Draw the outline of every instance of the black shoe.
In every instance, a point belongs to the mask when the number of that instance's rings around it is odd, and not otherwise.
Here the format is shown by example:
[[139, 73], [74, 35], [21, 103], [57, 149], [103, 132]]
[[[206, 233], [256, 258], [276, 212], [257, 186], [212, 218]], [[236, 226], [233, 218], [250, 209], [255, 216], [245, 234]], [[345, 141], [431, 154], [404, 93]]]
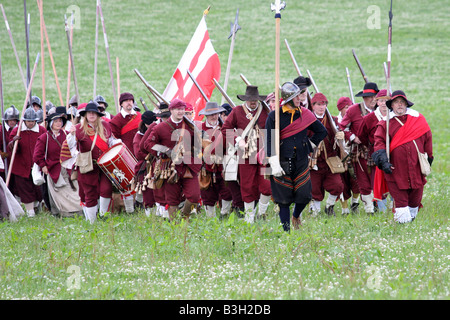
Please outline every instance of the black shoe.
[[358, 211], [359, 203], [352, 203], [351, 206], [351, 213], [356, 214], [357, 214], [359, 210]]
[[141, 202], [137, 201], [136, 200], [134, 206], [135, 210], [138, 209], [145, 209], [144, 206], [145, 205]]
[[326, 208], [325, 209], [325, 213], [329, 216], [336, 216], [335, 212], [334, 211], [334, 205], [332, 205]]

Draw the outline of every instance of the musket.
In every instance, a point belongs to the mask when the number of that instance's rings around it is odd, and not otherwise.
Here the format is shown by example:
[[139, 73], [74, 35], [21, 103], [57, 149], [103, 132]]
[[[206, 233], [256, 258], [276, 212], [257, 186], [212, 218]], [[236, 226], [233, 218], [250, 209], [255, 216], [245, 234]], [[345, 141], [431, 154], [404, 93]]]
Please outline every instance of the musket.
[[[24, 120], [23, 119], [24, 114], [26, 109], [27, 109], [27, 105], [31, 93], [31, 89], [35, 74], [39, 60], [40, 54], [38, 52], [35, 62], [33, 70], [27, 90], [26, 95], [26, 96], [22, 110], [22, 114], [20, 118], [20, 119], [16, 136], [20, 136], [21, 129]], [[7, 185], [8, 187], [11, 176], [12, 169], [16, 154], [18, 146], [18, 140], [14, 141], [14, 145], [12, 153], [10, 165], [10, 169], [8, 173], [6, 183], [6, 187]]]
[[187, 72], [189, 76], [199, 91], [206, 102], [209, 102], [209, 100], [208, 98], [192, 74], [188, 69]]
[[[66, 15], [65, 16], [65, 28], [68, 44], [69, 51], [69, 55], [74, 84], [77, 104], [78, 102], [79, 104], [79, 95], [77, 81], [75, 69], [73, 54], [72, 49], [72, 44], [71, 37], [69, 32], [69, 28]], [[73, 29], [73, 12], [72, 14], [72, 18], [71, 29]]]
[[[286, 46], [292, 61], [293, 61], [294, 66], [299, 76], [303, 76], [300, 69], [298, 65], [291, 49], [288, 43], [287, 39], [285, 39], [285, 44]], [[308, 89], [307, 88], [307, 92], [309, 99], [311, 99], [311, 95]]]
[[142, 104], [144, 109], [147, 111], [149, 111], [149, 110], [144, 101], [142, 97], [140, 97], [141, 104]]
[[[390, 83], [391, 71], [391, 58], [392, 36], [392, 20], [393, 16], [392, 9], [392, 4], [393, 0], [391, 0], [389, 15], [388, 37], [388, 46], [387, 67], [387, 89], [389, 98], [392, 95]], [[389, 115], [389, 111], [388, 111], [386, 119], [386, 151], [388, 160], [389, 162], [390, 156], [390, 151], [389, 126], [390, 119]]]
[[[325, 113], [327, 117], [333, 131], [334, 136], [339, 130], [334, 121], [331, 114], [328, 109], [328, 107], [325, 108]], [[339, 146], [340, 152], [340, 156], [341, 160], [345, 158], [346, 157], [348, 153], [345, 149], [345, 147], [344, 140], [336, 139], [338, 140], [336, 140]], [[307, 70], [308, 75], [316, 92], [316, 93], [320, 92], [309, 70]]]
[[[61, 106], [62, 105], [64, 105], [59, 82], [55, 66], [55, 64], [52, 53], [48, 35], [46, 27], [45, 22], [44, 16], [42, 14], [42, 21], [45, 37], [50, 58], [54, 75]], [[42, 0], [37, 0], [38, 6], [41, 7], [42, 5]]]
[[105, 24], [101, 5], [100, 0], [98, 0], [98, 6], [99, 10], [100, 18], [102, 25], [104, 37], [105, 47], [106, 51], [109, 70], [110, 74], [110, 78], [112, 86], [113, 95], [116, 109], [116, 111], [118, 114], [120, 110], [117, 97], [116, 90], [114, 83], [114, 78], [111, 63], [109, 48], [108, 40], [107, 37]]
[[165, 99], [158, 91], [149, 84], [137, 69], [134, 69], [135, 72], [140, 79], [146, 87], [155, 97], [158, 101], [159, 102], [163, 102], [167, 104], [168, 105], [171, 103]]
[[[230, 34], [228, 37], [229, 40], [231, 36], [231, 42], [228, 60], [226, 73], [225, 75], [224, 88], [224, 92], [225, 90], [226, 92], [228, 83], [230, 71], [231, 63], [234, 47], [237, 31], [241, 29], [241, 27], [238, 23], [238, 19], [239, 9], [238, 7], [236, 14], [234, 23], [232, 22], [230, 23], [231, 27]], [[222, 95], [221, 105], [222, 104], [223, 104], [225, 99]]]
[[235, 104], [227, 94], [225, 91], [214, 77], [212, 81], [213, 81], [216, 87], [222, 95], [227, 101], [229, 105], [233, 108], [237, 107], [236, 106]]
[[27, 85], [22, 68], [20, 62], [17, 52], [13, 37], [10, 28], [4, 9], [2, 4], [0, 4], [0, 5], [3, 15], [5, 23], [10, 39], [13, 49], [16, 59], [19, 68], [19, 72], [23, 82], [26, 91], [27, 89]]
[[[241, 78], [247, 86], [251, 85], [251, 84], [243, 74], [241, 72], [240, 76]], [[272, 111], [270, 107], [269, 107], [265, 101], [261, 101], [261, 102], [263, 106], [264, 107], [265, 107], [268, 112], [271, 112]]]
[[362, 75], [365, 82], [366, 83], [370, 82], [369, 81], [358, 58], [354, 49], [352, 49], [353, 56]]
[[153, 100], [149, 94], [147, 93], [149, 92], [145, 92], [150, 101], [153, 105], [154, 107], [159, 108], [158, 104], [155, 102]]
[[346, 72], [347, 78], [349, 89], [351, 99], [353, 104], [355, 104], [354, 96], [352, 88], [352, 84], [351, 83], [349, 71], [347, 67], [346, 68]]

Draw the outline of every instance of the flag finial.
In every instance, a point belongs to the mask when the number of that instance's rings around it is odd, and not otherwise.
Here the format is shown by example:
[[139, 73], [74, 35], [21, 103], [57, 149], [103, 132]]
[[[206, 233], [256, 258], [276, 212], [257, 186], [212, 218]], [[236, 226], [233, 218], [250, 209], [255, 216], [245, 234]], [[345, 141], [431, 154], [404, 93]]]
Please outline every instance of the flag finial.
[[204, 11], [203, 15], [205, 16], [209, 13], [210, 9], [211, 6], [207, 6], [209, 7]]

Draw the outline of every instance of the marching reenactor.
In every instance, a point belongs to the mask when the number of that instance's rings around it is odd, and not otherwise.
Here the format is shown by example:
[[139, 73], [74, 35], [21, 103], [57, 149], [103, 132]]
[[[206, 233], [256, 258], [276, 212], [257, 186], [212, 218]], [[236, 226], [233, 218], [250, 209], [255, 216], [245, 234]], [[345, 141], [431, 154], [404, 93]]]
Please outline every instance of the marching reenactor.
[[[151, 133], [155, 126], [164, 121], [168, 120], [171, 114], [169, 110], [169, 106], [165, 103], [161, 102], [155, 114], [157, 120], [150, 125], [147, 129], [140, 143], [140, 151], [146, 153], [149, 158], [146, 173], [145, 171], [145, 176], [147, 179], [147, 188], [152, 189], [156, 207], [156, 212], [154, 213], [158, 216], [169, 219], [168, 211], [166, 208], [167, 202], [166, 204], [164, 189], [165, 183], [156, 186], [155, 183], [149, 185], [148, 180], [149, 178], [152, 183], [151, 177], [154, 172], [155, 167], [156, 163], [156, 157], [151, 153], [152, 151], [150, 144], [151, 142], [149, 138]], [[151, 172], [147, 171], [151, 169]]]
[[[199, 115], [204, 115], [206, 119], [202, 124], [202, 129], [204, 136], [204, 142], [207, 138], [210, 143], [203, 152], [203, 160], [202, 168], [199, 174], [200, 189], [202, 202], [205, 207], [207, 217], [216, 217], [215, 206], [219, 200], [221, 203], [221, 218], [230, 213], [232, 201], [232, 195], [230, 189], [226, 187], [222, 174], [223, 167], [222, 164], [223, 156], [216, 154], [215, 150], [223, 150], [221, 131], [221, 122], [219, 114], [226, 111], [215, 102], [207, 102], [204, 109], [199, 112]], [[217, 142], [221, 145], [217, 148], [215, 142]]]
[[75, 213], [80, 212], [80, 199], [77, 193], [76, 187], [77, 183], [70, 180], [70, 171], [61, 166], [60, 157], [62, 146], [66, 139], [67, 133], [63, 128], [67, 120], [66, 109], [63, 105], [55, 108], [54, 112], [50, 113], [46, 119], [47, 127], [47, 132], [41, 135], [37, 140], [33, 156], [33, 161], [37, 164], [44, 175], [46, 182], [47, 193], [49, 197], [50, 210], [53, 215], [60, 215], [66, 217], [71, 216]]
[[[28, 108], [24, 113], [22, 127], [16, 126], [11, 132], [8, 147], [11, 152], [13, 151], [15, 142], [18, 141], [14, 162], [9, 169], [14, 177], [14, 182], [15, 186], [14, 191], [14, 195], [20, 198], [21, 201], [25, 206], [28, 217], [34, 217], [36, 213], [40, 210], [42, 198], [42, 194], [40, 186], [36, 186], [33, 182], [31, 172], [33, 165], [33, 156], [36, 143], [39, 136], [46, 132], [45, 128], [37, 124], [38, 116], [34, 108]], [[17, 134], [20, 128], [20, 135]]]
[[[344, 133], [338, 131], [335, 135], [333, 132], [331, 121], [337, 122], [337, 117], [331, 117], [331, 120], [326, 114], [326, 110], [328, 103], [326, 96], [322, 93], [318, 92], [312, 97], [312, 108], [315, 116], [327, 130], [327, 136], [319, 143], [315, 157], [315, 162], [311, 168], [310, 172], [312, 188], [312, 211], [313, 215], [317, 215], [321, 209], [321, 202], [324, 198], [326, 190], [329, 194], [326, 202], [325, 213], [331, 216], [335, 216], [334, 206], [339, 196], [343, 191], [343, 185], [340, 173], [333, 173], [330, 168], [327, 162], [328, 158], [337, 156], [336, 145], [335, 139], [344, 139]], [[308, 136], [314, 134], [314, 132], [308, 132]]]
[[255, 201], [258, 201], [258, 216], [263, 217], [266, 213], [271, 198], [270, 181], [264, 178], [261, 170], [265, 167], [257, 161], [257, 153], [263, 145], [262, 133], [261, 129], [265, 129], [266, 120], [269, 112], [260, 102], [265, 100], [266, 96], [259, 95], [257, 86], [248, 85], [244, 95], [236, 95], [244, 104], [234, 107], [221, 129], [225, 146], [231, 143], [239, 155], [239, 162], [237, 170], [239, 177], [241, 195], [244, 203], [245, 216], [245, 220], [250, 223], [254, 222], [256, 211]]
[[[267, 136], [266, 151], [271, 170], [270, 184], [274, 201], [280, 208], [279, 214], [281, 223], [285, 231], [290, 231], [290, 204], [295, 203], [292, 219], [293, 226], [297, 229], [301, 223], [301, 214], [303, 210], [311, 200], [311, 183], [308, 156], [313, 150], [312, 145], [316, 146], [324, 139], [327, 133], [326, 129], [310, 110], [300, 106], [302, 91], [306, 91], [306, 87], [301, 90], [297, 85], [291, 82], [285, 82], [281, 88], [282, 103], [279, 117], [280, 143], [280, 155], [276, 155], [273, 149], [274, 144], [275, 110], [270, 113], [266, 122]], [[308, 138], [307, 134], [308, 130], [315, 133]]]
[[[120, 113], [113, 117], [113, 118], [110, 122], [112, 133], [117, 139], [121, 139], [130, 152], [134, 154], [133, 140], [138, 130], [139, 125], [141, 121], [141, 113], [134, 111], [134, 105], [135, 99], [131, 93], [125, 92], [120, 95], [119, 102], [121, 108]], [[130, 213], [134, 212], [134, 200], [133, 195], [122, 196], [124, 203], [126, 212]]]
[[[419, 153], [426, 153], [430, 167], [433, 161], [432, 134], [429, 126], [424, 116], [415, 110], [409, 108], [415, 104], [408, 100], [404, 92], [400, 90], [392, 92], [392, 98], [386, 102], [387, 107], [391, 110], [389, 124], [389, 136], [386, 135], [386, 121], [381, 120], [378, 124], [375, 134], [375, 144], [373, 158], [379, 169], [383, 170], [389, 193], [393, 196], [395, 207], [394, 220], [400, 223], [405, 223], [414, 220], [417, 215], [421, 202], [426, 179], [421, 170], [421, 164], [419, 158]], [[386, 139], [389, 139], [389, 158], [386, 149], [387, 143]], [[375, 189], [379, 186], [376, 180]]]
[[97, 95], [93, 100], [99, 104], [99, 111], [100, 111], [106, 115], [102, 118], [102, 119], [106, 121], [110, 121], [113, 117], [108, 111], [106, 111], [108, 104], [103, 96], [99, 95]]
[[[3, 114], [3, 125], [0, 124], [0, 155], [3, 161], [7, 160], [7, 164], [9, 164], [11, 159], [11, 154], [7, 147], [10, 141], [10, 135], [12, 131], [17, 125], [19, 121], [20, 117], [20, 113], [18, 109], [12, 104]], [[5, 180], [6, 178], [4, 169], [0, 169], [0, 174]], [[9, 186], [9, 189], [12, 190], [13, 186], [13, 180], [11, 175]], [[5, 140], [2, 140], [4, 136]]]
[[157, 158], [154, 170], [154, 178], [157, 184], [162, 182], [164, 186], [165, 201], [168, 206], [169, 220], [173, 221], [175, 217], [178, 207], [182, 200], [184, 194], [185, 202], [182, 211], [182, 218], [188, 220], [194, 206], [196, 206], [200, 198], [200, 193], [198, 175], [201, 165], [201, 159], [194, 159], [196, 156], [195, 147], [201, 147], [201, 141], [195, 142], [195, 139], [202, 139], [195, 134], [197, 129], [190, 121], [185, 119], [184, 115], [186, 106], [185, 102], [178, 99], [175, 99], [170, 102], [169, 108], [171, 115], [169, 119], [160, 123], [154, 127], [146, 144], [146, 148]]
[[[361, 145], [364, 145], [368, 147], [368, 156], [372, 163], [372, 155], [374, 151], [374, 147], [375, 139], [374, 135], [376, 130], [377, 124], [382, 120], [386, 120], [386, 116], [388, 112], [388, 107], [387, 109], [386, 103], [390, 98], [387, 93], [387, 89], [382, 89], [377, 93], [376, 98], [376, 104], [374, 112], [372, 112], [363, 117], [363, 120], [359, 128], [357, 135], [361, 142]], [[382, 200], [377, 200], [377, 206], [378, 210], [382, 211], [386, 211], [386, 197]], [[372, 185], [373, 187], [373, 180], [371, 180]]]
[[78, 183], [82, 185], [86, 207], [84, 211], [87, 218], [92, 224], [97, 220], [97, 210], [102, 215], [109, 211], [112, 195], [112, 183], [106, 175], [100, 168], [97, 163], [97, 159], [112, 146], [121, 141], [113, 136], [109, 123], [100, 119], [105, 115], [98, 110], [98, 103], [90, 101], [80, 113], [84, 119], [70, 130], [71, 131], [67, 138], [69, 147], [77, 146], [77, 150], [81, 153], [91, 152], [92, 164], [92, 170], [82, 173], [81, 167], [78, 176]]
[[[341, 176], [344, 188], [340, 199], [341, 203], [342, 210], [342, 214], [350, 214], [350, 210], [353, 214], [358, 212], [359, 202], [360, 193], [354, 168], [351, 159], [347, 159], [345, 164], [347, 165], [347, 170], [341, 174]], [[337, 108], [339, 111], [337, 118], [337, 123], [339, 127], [342, 120], [349, 107], [353, 104], [351, 99], [348, 97], [339, 97], [337, 104]], [[352, 198], [351, 199], [350, 208], [348, 206], [348, 199]], [[346, 151], [350, 154], [350, 147]]]
[[32, 95], [31, 100], [28, 105], [27, 108], [33, 107], [36, 112], [38, 112], [38, 110], [42, 110], [41, 99], [37, 96], [33, 96]]
[[[144, 150], [140, 148], [141, 142], [148, 129], [155, 123], [156, 119], [155, 113], [152, 111], [145, 111], [141, 117], [141, 122], [138, 131], [135, 136], [133, 141], [134, 153], [138, 162], [135, 168], [135, 178], [136, 183], [142, 183], [144, 179], [146, 166], [146, 157], [148, 153]], [[155, 201], [153, 193], [153, 189], [149, 188], [145, 188], [145, 190], [138, 191], [136, 195], [136, 204], [141, 203], [144, 209], [147, 216], [151, 215], [150, 214], [150, 209], [155, 205]]]
[[370, 113], [375, 109], [376, 103], [375, 97], [379, 90], [376, 84], [377, 83], [369, 82], [364, 85], [364, 89], [354, 96], [363, 98], [363, 102], [351, 105], [340, 123], [340, 127], [344, 131], [346, 140], [351, 142], [351, 154], [353, 165], [355, 170], [362, 201], [366, 212], [369, 215], [374, 213], [374, 208], [372, 186], [375, 170], [373, 162], [369, 156], [369, 151], [367, 146], [361, 143], [361, 141], [358, 136], [358, 131], [364, 116]]
[[299, 96], [300, 102], [300, 106], [304, 107], [312, 111], [311, 102], [311, 100], [306, 88], [312, 85], [312, 83], [311, 79], [307, 77], [299, 76], [293, 80], [294, 84], [297, 85], [301, 92]]

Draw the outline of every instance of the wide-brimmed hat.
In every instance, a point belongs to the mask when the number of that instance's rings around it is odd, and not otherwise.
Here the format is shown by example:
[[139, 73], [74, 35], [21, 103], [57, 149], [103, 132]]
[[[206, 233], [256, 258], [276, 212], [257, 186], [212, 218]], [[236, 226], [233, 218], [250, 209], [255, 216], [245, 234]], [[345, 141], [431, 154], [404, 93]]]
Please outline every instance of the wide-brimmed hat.
[[228, 116], [231, 112], [233, 108], [227, 103], [225, 103], [220, 106], [224, 109], [225, 109], [225, 115], [227, 115]]
[[294, 84], [296, 84], [299, 88], [301, 90], [310, 86], [311, 86], [312, 82], [310, 78], [301, 76], [299, 76], [293, 80]]
[[315, 94], [312, 99], [311, 102], [313, 104], [317, 102], [322, 101], [326, 102], [327, 105], [328, 103], [328, 101], [326, 97], [323, 93], [318, 92], [318, 93]]
[[94, 112], [96, 113], [101, 117], [105, 116], [105, 114], [99, 111], [98, 106], [99, 106], [97, 102], [91, 100], [86, 106], [84, 110], [80, 111], [79, 114], [84, 117], [86, 113], [86, 112], [91, 111], [89, 112]]
[[225, 109], [217, 104], [219, 103], [213, 102], [207, 102], [204, 109], [202, 109], [199, 113], [199, 115], [203, 115], [208, 116], [206, 115], [211, 115], [219, 113], [226, 112], [226, 109]]
[[66, 124], [67, 120], [67, 118], [66, 107], [62, 106], [57, 106], [59, 107], [56, 107], [54, 112], [50, 113], [49, 114], [46, 118], [45, 120], [47, 123], [47, 130], [51, 130], [50, 124], [52, 120], [54, 120], [58, 118], [61, 118], [63, 122], [63, 126]]
[[265, 95], [259, 95], [258, 88], [257, 86], [248, 85], [246, 89], [245, 95], [237, 95], [237, 98], [243, 101], [263, 101], [268, 97]]
[[379, 90], [376, 83], [370, 82], [366, 83], [365, 84], [363, 90], [359, 92], [359, 93], [354, 96], [358, 97], [362, 97], [375, 96], [379, 91]]
[[392, 110], [391, 104], [395, 99], [400, 97], [404, 99], [407, 103], [407, 107], [410, 107], [414, 105], [414, 103], [408, 100], [405, 93], [401, 90], [397, 90], [392, 93], [392, 96], [390, 100], [386, 101], [386, 106], [390, 109]]
[[169, 117], [171, 114], [169, 110], [169, 108], [167, 104], [163, 102], [162, 101], [159, 105], [159, 106], [155, 111], [155, 115], [160, 118], [163, 117]]
[[338, 99], [337, 106], [338, 110], [341, 111], [344, 107], [348, 105], [352, 105], [353, 104], [350, 98], [348, 97], [341, 97]]
[[149, 125], [155, 121], [156, 121], [156, 115], [153, 111], [147, 110], [149, 111], [145, 111], [141, 116], [141, 120], [147, 125]]

